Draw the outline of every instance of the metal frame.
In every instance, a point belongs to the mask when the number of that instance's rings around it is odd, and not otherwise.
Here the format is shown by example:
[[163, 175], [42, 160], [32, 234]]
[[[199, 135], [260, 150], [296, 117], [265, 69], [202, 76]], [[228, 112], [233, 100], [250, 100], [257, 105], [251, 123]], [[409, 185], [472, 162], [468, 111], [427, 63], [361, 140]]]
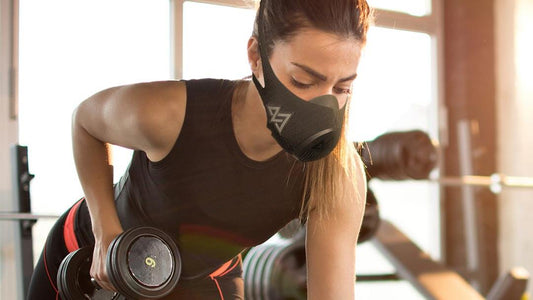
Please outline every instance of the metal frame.
[[1, 35], [2, 46], [0, 50], [2, 63], [2, 78], [6, 77], [4, 82], [8, 85], [1, 87], [7, 89], [6, 93], [2, 93], [2, 99], [6, 94], [9, 105], [9, 120], [17, 120], [18, 116], [18, 44], [19, 30], [18, 26], [19, 6], [18, 0], [2, 0], [0, 12], [2, 13], [0, 20], [2, 20]]
[[[396, 269], [398, 277], [406, 280], [410, 283], [427, 299], [461, 299], [478, 300], [485, 299], [477, 290], [457, 273], [447, 268], [442, 264], [435, 261], [425, 253], [394, 225], [386, 220], [381, 220], [380, 227], [372, 243], [393, 265]], [[493, 286], [486, 299], [491, 300], [521, 300], [526, 290], [529, 274], [525, 269], [518, 267], [501, 276]], [[387, 276], [391, 281], [396, 279], [393, 274]], [[370, 281], [371, 278], [364, 278]]]
[[395, 267], [399, 276], [408, 281], [427, 299], [461, 299], [480, 300], [484, 298], [465, 280], [461, 276], [445, 267], [441, 264], [436, 262], [413, 243], [410, 239], [391, 223], [386, 220], [382, 220], [380, 227], [375, 237], [372, 242], [376, 247]]
[[170, 0], [171, 8], [171, 27], [170, 31], [171, 49], [171, 62], [172, 68], [171, 73], [173, 78], [178, 79], [183, 78], [183, 5], [186, 1], [210, 4], [228, 6], [232, 7], [253, 9], [256, 6], [252, 0], [180, 0]]
[[29, 213], [4, 212], [0, 212], [0, 221], [36, 221], [40, 219], [56, 219], [60, 217], [57, 215], [41, 215]]
[[[20, 220], [19, 225], [15, 227], [15, 241], [14, 245], [16, 256], [17, 268], [16, 272], [17, 274], [16, 278], [20, 278], [23, 280], [17, 280], [18, 290], [22, 292], [22, 295], [25, 300], [34, 266], [33, 261], [33, 248], [32, 227], [35, 221], [31, 220]], [[29, 173], [27, 147], [16, 145], [11, 148], [12, 160], [12, 165], [13, 191], [15, 196], [13, 198], [13, 209], [22, 213], [31, 213], [31, 203], [29, 183], [34, 176]]]

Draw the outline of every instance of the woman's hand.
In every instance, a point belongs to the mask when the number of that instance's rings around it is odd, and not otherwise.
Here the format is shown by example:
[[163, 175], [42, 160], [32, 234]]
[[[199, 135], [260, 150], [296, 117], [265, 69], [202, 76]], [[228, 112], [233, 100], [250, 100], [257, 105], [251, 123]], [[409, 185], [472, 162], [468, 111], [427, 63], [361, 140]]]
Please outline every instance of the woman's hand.
[[95, 244], [94, 246], [92, 262], [90, 270], [90, 276], [95, 279], [95, 280], [102, 289], [113, 291], [117, 291], [115, 287], [110, 283], [106, 268], [106, 259], [109, 246], [114, 239], [119, 234], [109, 234], [104, 237], [99, 238], [95, 238]]

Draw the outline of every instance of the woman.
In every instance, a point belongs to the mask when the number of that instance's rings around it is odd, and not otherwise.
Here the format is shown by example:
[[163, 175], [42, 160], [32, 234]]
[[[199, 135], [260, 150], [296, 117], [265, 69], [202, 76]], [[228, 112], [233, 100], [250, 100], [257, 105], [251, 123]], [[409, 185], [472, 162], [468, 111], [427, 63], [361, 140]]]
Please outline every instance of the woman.
[[[252, 73], [252, 81], [199, 80], [144, 83], [111, 88], [95, 94], [79, 105], [73, 116], [73, 150], [84, 197], [60, 218], [50, 234], [33, 276], [29, 293], [31, 299], [56, 298], [56, 270], [64, 256], [79, 247], [94, 245], [91, 275], [105, 289], [114, 290], [105, 272], [105, 257], [109, 243], [125, 229], [141, 225], [153, 226], [163, 229], [177, 241], [183, 261], [182, 275], [178, 285], [168, 299], [244, 299], [240, 253], [247, 248], [264, 242], [292, 219], [299, 217], [307, 226], [308, 299], [354, 299], [355, 249], [363, 214], [366, 189], [363, 169], [352, 143], [346, 140], [345, 129], [348, 102], [370, 20], [370, 9], [364, 0], [262, 0], [257, 15], [253, 34], [248, 43], [248, 58]], [[118, 184], [113, 185], [107, 144], [121, 145], [135, 150], [129, 169]]]

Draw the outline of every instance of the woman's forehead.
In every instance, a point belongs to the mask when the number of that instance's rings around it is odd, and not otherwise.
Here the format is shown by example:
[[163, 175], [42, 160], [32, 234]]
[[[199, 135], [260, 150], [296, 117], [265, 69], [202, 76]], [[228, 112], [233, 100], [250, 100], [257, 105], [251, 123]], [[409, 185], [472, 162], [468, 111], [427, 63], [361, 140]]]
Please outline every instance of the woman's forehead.
[[277, 43], [274, 48], [273, 55], [278, 56], [279, 59], [284, 59], [293, 63], [303, 64], [315, 68], [325, 69], [332, 68], [338, 71], [339, 67], [348, 70], [345, 72], [353, 72], [357, 67], [361, 51], [362, 43], [354, 38], [347, 38], [338, 36], [324, 31], [308, 29], [300, 32], [287, 41]]

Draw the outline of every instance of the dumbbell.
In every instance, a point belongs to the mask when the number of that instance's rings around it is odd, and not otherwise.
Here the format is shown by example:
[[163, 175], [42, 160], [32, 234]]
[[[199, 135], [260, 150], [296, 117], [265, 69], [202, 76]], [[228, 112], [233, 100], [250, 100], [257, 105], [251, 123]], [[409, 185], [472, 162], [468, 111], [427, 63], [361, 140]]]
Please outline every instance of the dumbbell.
[[358, 244], [362, 243], [369, 240], [374, 236], [378, 229], [380, 224], [380, 216], [379, 205], [376, 196], [370, 188], [367, 188], [366, 206], [362, 223], [358, 238]]
[[252, 248], [246, 255], [243, 261], [243, 279], [244, 283], [245, 299], [252, 300], [256, 300], [267, 299], [271, 300], [294, 299], [294, 300], [307, 299], [307, 282], [305, 240], [299, 239], [291, 242], [278, 244], [274, 243], [265, 243]]
[[[358, 244], [362, 243], [372, 238], [378, 230], [380, 223], [380, 216], [379, 205], [375, 195], [371, 189], [367, 187], [366, 205], [361, 227], [358, 238]], [[294, 219], [281, 229], [277, 233], [280, 238], [287, 240], [305, 240], [306, 231], [305, 226], [302, 226], [299, 219]]]
[[363, 143], [364, 146], [360, 149], [362, 159], [367, 167], [369, 178], [378, 178], [386, 180], [427, 179], [431, 171], [436, 167], [438, 156], [437, 149], [433, 144], [427, 133], [420, 130], [413, 130], [401, 132], [390, 132], [379, 136], [374, 140]]
[[136, 227], [122, 233], [113, 240], [108, 249], [106, 260], [106, 268], [109, 279], [119, 293], [115, 293], [101, 289], [91, 277], [89, 273], [92, 261], [93, 247], [85, 247], [72, 252], [63, 259], [58, 270], [57, 280], [59, 293], [63, 300], [76, 299], [120, 299], [159, 298], [169, 294], [177, 284], [181, 273], [181, 259], [178, 248], [170, 236], [158, 229], [151, 227]]

